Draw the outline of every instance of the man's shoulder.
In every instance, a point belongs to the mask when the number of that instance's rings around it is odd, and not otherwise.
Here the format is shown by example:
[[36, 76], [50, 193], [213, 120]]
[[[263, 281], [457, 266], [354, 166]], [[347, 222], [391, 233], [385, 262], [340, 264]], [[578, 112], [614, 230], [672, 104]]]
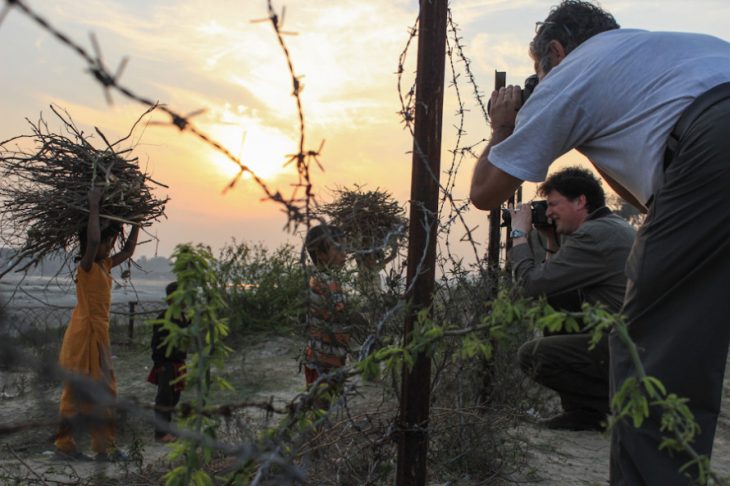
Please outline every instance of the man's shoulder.
[[600, 241], [608, 238], [612, 241], [627, 240], [634, 240], [636, 233], [636, 229], [624, 219], [613, 213], [606, 216], [586, 221], [580, 227], [574, 234], [576, 236], [585, 236], [592, 237]]
[[619, 228], [635, 233], [636, 231], [634, 227], [625, 219], [615, 213], [610, 213], [604, 217], [595, 219], [588, 222], [596, 223], [600, 227]]

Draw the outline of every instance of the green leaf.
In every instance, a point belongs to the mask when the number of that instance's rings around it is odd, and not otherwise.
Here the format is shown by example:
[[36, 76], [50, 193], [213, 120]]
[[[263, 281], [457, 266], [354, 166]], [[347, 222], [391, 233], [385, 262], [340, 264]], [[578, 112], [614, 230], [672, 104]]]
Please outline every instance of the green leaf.
[[659, 391], [659, 396], [666, 396], [666, 389], [662, 382], [658, 378], [650, 376], [645, 376], [642, 380], [644, 386], [648, 393], [651, 398], [657, 395], [656, 389]]
[[213, 482], [211, 477], [206, 472], [202, 470], [194, 471], [191, 476], [191, 480], [195, 485], [200, 486], [213, 486]]

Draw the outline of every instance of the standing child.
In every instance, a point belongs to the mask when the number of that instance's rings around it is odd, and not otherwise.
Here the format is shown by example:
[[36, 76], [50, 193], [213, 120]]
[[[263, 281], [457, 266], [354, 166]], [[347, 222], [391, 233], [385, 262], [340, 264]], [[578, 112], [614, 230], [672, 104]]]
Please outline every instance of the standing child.
[[[166, 443], [175, 441], [176, 437], [171, 433], [166, 425], [171, 422], [172, 412], [179, 401], [181, 392], [184, 387], [184, 379], [175, 380], [184, 376], [184, 368], [187, 352], [181, 347], [168, 347], [164, 342], [169, 335], [169, 331], [161, 322], [156, 322], [153, 326], [153, 333], [151, 342], [152, 358], [154, 365], [148, 377], [149, 382], [157, 385], [157, 392], [155, 400], [155, 441]], [[179, 327], [184, 328], [190, 324], [182, 313], [179, 317], [171, 316], [170, 321]], [[178, 286], [177, 282], [171, 282], [166, 287], [167, 304], [171, 304], [171, 295], [176, 291]], [[167, 309], [158, 314], [157, 320], [162, 321], [165, 317]]]
[[[116, 398], [116, 385], [111, 356], [109, 330], [112, 280], [110, 270], [130, 258], [136, 246], [139, 227], [134, 225], [122, 250], [115, 255], [109, 256], [122, 227], [114, 222], [100, 229], [99, 207], [103, 192], [101, 188], [96, 187], [88, 192], [89, 212], [87, 228], [80, 233], [81, 260], [78, 267], [76, 293], [77, 303], [65, 332], [58, 363], [68, 372], [89, 378], [95, 382], [92, 386], [65, 382], [60, 402], [61, 425], [55, 440], [56, 456], [62, 459], [86, 460], [91, 459], [77, 450], [74, 438], [74, 431], [78, 426], [87, 424], [91, 430], [92, 448], [97, 454], [95, 459], [102, 461], [126, 459], [126, 454], [115, 448], [115, 430], [112, 409], [100, 404]], [[93, 396], [104, 390], [106, 396]]]
[[316, 268], [308, 282], [308, 301], [307, 324], [309, 339], [304, 358], [305, 381], [308, 386], [315, 382], [320, 375], [345, 365], [350, 337], [350, 332], [345, 295], [340, 282], [337, 277], [337, 272], [343, 268], [346, 260], [346, 255], [341, 246], [342, 233], [337, 227], [321, 224], [310, 229], [305, 239], [305, 246]]

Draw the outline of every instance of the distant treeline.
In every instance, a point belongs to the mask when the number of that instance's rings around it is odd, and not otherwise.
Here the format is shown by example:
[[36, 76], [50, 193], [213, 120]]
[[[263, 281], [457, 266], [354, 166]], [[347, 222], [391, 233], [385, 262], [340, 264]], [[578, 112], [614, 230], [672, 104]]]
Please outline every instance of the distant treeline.
[[[145, 278], [154, 279], [172, 279], [171, 263], [168, 258], [159, 256], [149, 258], [141, 256], [133, 259], [138, 268], [133, 264], [131, 267], [131, 271], [135, 279]], [[36, 266], [29, 268], [27, 274], [31, 276], [54, 276], [67, 270], [64, 266], [67, 262], [73, 262], [73, 258], [69, 258], [64, 254], [56, 254], [45, 258]], [[3, 266], [7, 265], [14, 254], [14, 250], [6, 248], [0, 248], [0, 261]], [[127, 268], [125, 263], [124, 269]]]

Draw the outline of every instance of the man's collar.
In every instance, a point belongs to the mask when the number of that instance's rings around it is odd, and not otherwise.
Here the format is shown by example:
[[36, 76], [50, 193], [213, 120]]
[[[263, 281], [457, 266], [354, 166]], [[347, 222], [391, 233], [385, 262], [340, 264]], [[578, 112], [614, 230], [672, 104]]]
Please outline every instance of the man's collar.
[[613, 213], [612, 212], [607, 206], [603, 206], [590, 213], [587, 218], [586, 221], [588, 221], [601, 218], [609, 215]]

